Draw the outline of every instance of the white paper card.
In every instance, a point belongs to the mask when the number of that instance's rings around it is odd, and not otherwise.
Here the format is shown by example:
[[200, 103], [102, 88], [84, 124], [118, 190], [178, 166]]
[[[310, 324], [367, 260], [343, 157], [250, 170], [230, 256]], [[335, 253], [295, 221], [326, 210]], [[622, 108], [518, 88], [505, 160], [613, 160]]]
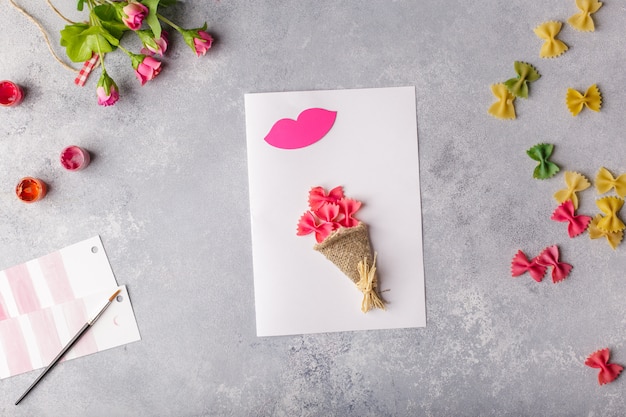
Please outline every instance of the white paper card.
[[[118, 287], [100, 238], [96, 236], [34, 260], [0, 271], [0, 379], [47, 366], [86, 322], [94, 316]], [[69, 351], [64, 359], [71, 359], [139, 340], [140, 336], [126, 287], [121, 287], [122, 291], [100, 318]]]
[[[247, 94], [245, 99], [257, 336], [265, 336], [356, 330], [425, 327], [425, 305], [415, 87]], [[296, 236], [296, 228], [299, 218], [308, 208], [308, 192], [314, 186], [322, 186], [327, 190], [342, 185], [346, 196], [364, 203], [356, 217], [368, 225], [371, 244], [376, 253], [379, 283], [388, 310], [373, 310], [365, 314], [360, 310], [362, 295], [351, 280], [314, 248], [314, 235]], [[304, 110], [315, 108], [337, 112], [334, 124], [321, 140], [299, 149], [283, 149], [271, 145], [264, 139], [277, 121], [287, 118], [295, 120]]]

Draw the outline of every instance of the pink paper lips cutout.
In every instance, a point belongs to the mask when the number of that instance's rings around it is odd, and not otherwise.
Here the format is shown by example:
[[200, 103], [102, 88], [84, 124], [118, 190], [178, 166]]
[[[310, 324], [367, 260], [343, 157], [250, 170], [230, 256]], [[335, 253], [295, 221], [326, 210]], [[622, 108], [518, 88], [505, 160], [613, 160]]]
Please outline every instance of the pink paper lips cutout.
[[272, 146], [283, 149], [299, 149], [310, 145], [322, 139], [331, 129], [335, 121], [337, 112], [319, 108], [310, 108], [301, 112], [296, 120], [286, 118], [278, 121], [274, 124], [265, 138], [265, 141]]

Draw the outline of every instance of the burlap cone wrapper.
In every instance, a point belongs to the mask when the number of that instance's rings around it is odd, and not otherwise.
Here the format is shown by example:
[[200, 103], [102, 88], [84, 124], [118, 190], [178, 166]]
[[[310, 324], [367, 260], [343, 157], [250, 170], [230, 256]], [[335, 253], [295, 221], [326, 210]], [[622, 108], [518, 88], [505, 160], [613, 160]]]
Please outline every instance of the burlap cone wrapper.
[[367, 228], [364, 223], [360, 223], [356, 226], [348, 228], [342, 227], [336, 230], [320, 243], [315, 245], [314, 249], [320, 252], [340, 269], [345, 275], [349, 277], [364, 295], [361, 310], [366, 312], [373, 308], [385, 309], [384, 303], [377, 292], [378, 285], [376, 272], [375, 257], [372, 253]]

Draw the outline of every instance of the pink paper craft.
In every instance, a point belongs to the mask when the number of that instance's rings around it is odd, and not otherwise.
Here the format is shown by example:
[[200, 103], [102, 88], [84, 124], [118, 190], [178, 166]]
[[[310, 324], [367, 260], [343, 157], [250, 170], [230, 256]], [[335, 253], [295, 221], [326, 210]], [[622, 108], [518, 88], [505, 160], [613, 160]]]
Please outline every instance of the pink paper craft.
[[576, 215], [572, 200], [567, 200], [558, 206], [552, 214], [551, 219], [558, 222], [569, 222], [568, 227], [568, 233], [571, 239], [572, 238], [579, 235], [585, 231], [592, 219], [590, 216], [580, 215]]
[[296, 120], [286, 118], [278, 121], [274, 124], [265, 138], [265, 141], [272, 146], [282, 149], [297, 149], [306, 147], [315, 143], [323, 138], [330, 130], [334, 124], [338, 112], [326, 110], [321, 108], [310, 108], [301, 112]]
[[593, 368], [600, 369], [598, 376], [598, 381], [600, 385], [603, 385], [611, 382], [619, 376], [623, 369], [621, 365], [609, 363], [610, 352], [608, 348], [604, 348], [593, 353], [586, 359], [585, 364], [586, 365]]
[[564, 280], [569, 274], [572, 268], [572, 265], [563, 262], [559, 262], [559, 250], [557, 246], [553, 245], [545, 249], [537, 256], [536, 261], [539, 264], [544, 266], [553, 268], [552, 273], [552, 279], [554, 283], [560, 282]]
[[541, 265], [537, 263], [535, 258], [529, 261], [526, 255], [520, 249], [513, 258], [511, 265], [511, 273], [513, 277], [517, 277], [525, 273], [525, 272], [529, 272], [532, 278], [537, 282], [541, 282], [547, 270], [546, 266]]

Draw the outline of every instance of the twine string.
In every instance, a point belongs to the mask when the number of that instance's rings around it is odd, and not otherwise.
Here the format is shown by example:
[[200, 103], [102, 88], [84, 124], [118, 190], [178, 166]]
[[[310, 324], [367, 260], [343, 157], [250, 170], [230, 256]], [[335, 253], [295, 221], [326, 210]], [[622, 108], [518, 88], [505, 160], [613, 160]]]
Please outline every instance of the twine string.
[[373, 308], [377, 308], [385, 310], [385, 306], [383, 302], [376, 291], [377, 284], [376, 271], [376, 254], [375, 252], [371, 268], [368, 264], [366, 257], [358, 263], [358, 268], [360, 279], [358, 283], [356, 284], [358, 288], [363, 294], [363, 299], [362, 301], [361, 310], [365, 313]]
[[[13, 7], [27, 17], [31, 22], [37, 26], [42, 34], [50, 52], [57, 62], [65, 68], [70, 71], [77, 73], [79, 72], [79, 70], [69, 65], [60, 58], [58, 56], [55, 52], [53, 48], [49, 38], [45, 30], [40, 22], [34, 17], [17, 4], [16, 4], [14, 0], [8, 0]], [[66, 18], [51, 4], [49, 0], [45, 0], [48, 4], [60, 17], [69, 22], [73, 23]]]

